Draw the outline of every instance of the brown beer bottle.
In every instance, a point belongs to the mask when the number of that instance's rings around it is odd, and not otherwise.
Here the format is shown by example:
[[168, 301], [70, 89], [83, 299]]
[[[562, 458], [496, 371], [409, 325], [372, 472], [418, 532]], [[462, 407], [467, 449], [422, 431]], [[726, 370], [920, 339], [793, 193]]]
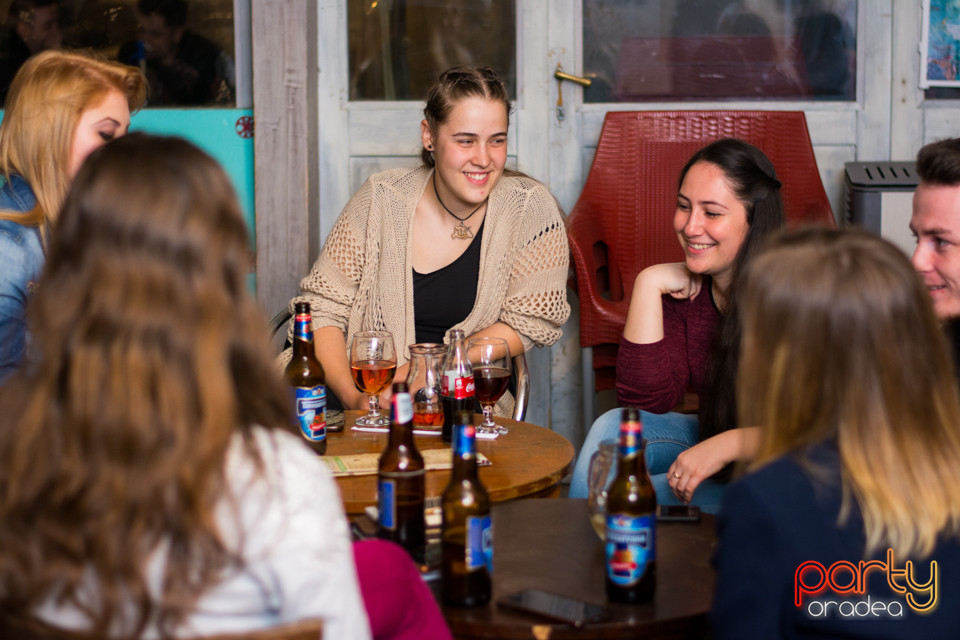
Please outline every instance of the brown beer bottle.
[[423, 562], [426, 546], [424, 511], [425, 491], [425, 466], [423, 458], [416, 446], [413, 435], [413, 410], [412, 401], [406, 382], [395, 382], [392, 387], [390, 432], [387, 446], [379, 459], [378, 470], [378, 537], [399, 543], [419, 562]]
[[314, 349], [310, 305], [304, 301], [295, 304], [293, 354], [284, 372], [284, 376], [293, 389], [298, 431], [308, 444], [319, 454], [325, 454], [327, 445], [325, 373], [321, 365], [316, 358]]
[[610, 602], [633, 603], [650, 601], [654, 596], [656, 583], [655, 540], [656, 514], [656, 496], [646, 468], [642, 440], [642, 427], [637, 408], [623, 408], [619, 434], [617, 474], [609, 487], [606, 505], [605, 551], [606, 563], [606, 590]]
[[460, 411], [455, 418], [453, 452], [453, 468], [450, 481], [442, 495], [442, 586], [444, 601], [450, 605], [467, 607], [484, 605], [490, 601], [492, 585], [493, 536], [489, 495], [478, 478], [475, 448], [475, 431], [471, 411]]

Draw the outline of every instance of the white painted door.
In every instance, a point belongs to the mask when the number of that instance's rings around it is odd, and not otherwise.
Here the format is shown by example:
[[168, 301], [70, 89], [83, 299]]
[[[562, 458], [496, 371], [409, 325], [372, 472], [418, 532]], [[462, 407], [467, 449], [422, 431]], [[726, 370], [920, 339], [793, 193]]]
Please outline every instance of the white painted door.
[[[730, 108], [763, 109], [796, 109], [805, 110], [820, 170], [836, 216], [843, 212], [843, 162], [861, 159], [889, 159], [891, 144], [891, 88], [894, 21], [892, 0], [860, 1], [857, 13], [857, 100], [828, 102], [610, 103], [583, 104], [581, 88], [569, 82], [560, 87], [552, 75], [559, 63], [567, 73], [582, 74], [582, 7], [587, 0], [517, 0], [517, 101], [511, 118], [508, 148], [511, 163], [547, 184], [567, 211], [573, 207], [589, 168], [604, 116], [608, 110]], [[385, 168], [417, 164], [419, 149], [420, 102], [350, 102], [349, 94], [346, 0], [319, 0], [319, 63], [320, 233], [325, 238], [344, 204], [370, 173]], [[579, 446], [585, 426], [580, 401], [578, 326], [575, 311], [562, 341], [548, 351], [529, 354], [534, 386], [527, 420], [561, 432]], [[912, 12], [898, 7], [903, 12], [898, 20], [910, 28]], [[558, 91], [562, 91], [564, 119], [557, 119]]]

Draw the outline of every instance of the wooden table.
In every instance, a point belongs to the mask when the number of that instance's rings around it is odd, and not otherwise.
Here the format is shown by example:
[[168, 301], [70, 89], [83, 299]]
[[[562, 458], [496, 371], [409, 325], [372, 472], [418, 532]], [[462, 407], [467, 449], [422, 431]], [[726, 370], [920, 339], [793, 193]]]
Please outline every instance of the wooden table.
[[[714, 576], [711, 560], [715, 537], [713, 516], [705, 515], [700, 523], [658, 523], [656, 540], [657, 588], [654, 602], [638, 605], [608, 605], [611, 614], [605, 621], [586, 625], [580, 629], [551, 622], [539, 617], [498, 607], [494, 602], [500, 597], [528, 588], [539, 588], [599, 604], [606, 603], [603, 544], [590, 525], [586, 500], [559, 499], [555, 500], [522, 500], [494, 505], [492, 512], [494, 533], [494, 585], [492, 602], [487, 606], [469, 609], [442, 606], [445, 618], [457, 639], [491, 638], [563, 640], [569, 638], [702, 638], [707, 631], [707, 615], [712, 601]], [[430, 584], [438, 597], [442, 586], [438, 580]]]
[[[479, 468], [480, 478], [495, 503], [522, 497], [559, 495], [559, 484], [572, 463], [574, 454], [573, 446], [566, 438], [545, 428], [504, 418], [496, 418], [497, 422], [507, 427], [509, 432], [494, 440], [477, 439], [477, 451], [488, 457], [493, 464]], [[347, 410], [344, 431], [328, 434], [327, 455], [340, 455], [383, 452], [387, 441], [387, 434], [358, 432], [351, 429], [356, 418], [365, 412]], [[377, 505], [376, 474], [337, 478], [345, 510], [351, 516], [363, 513], [366, 506]], [[435, 470], [427, 472], [426, 489], [428, 497], [438, 497], [449, 482], [450, 470]], [[417, 447], [423, 449], [451, 448], [437, 436], [415, 436]], [[476, 415], [474, 423], [478, 425], [482, 416]]]

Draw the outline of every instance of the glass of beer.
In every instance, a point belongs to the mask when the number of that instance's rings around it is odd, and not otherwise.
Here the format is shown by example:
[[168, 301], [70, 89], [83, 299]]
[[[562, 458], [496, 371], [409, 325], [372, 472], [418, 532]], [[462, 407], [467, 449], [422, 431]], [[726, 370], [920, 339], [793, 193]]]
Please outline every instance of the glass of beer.
[[601, 441], [596, 452], [591, 456], [588, 474], [588, 505], [590, 513], [591, 524], [601, 539], [605, 539], [605, 524], [607, 489], [616, 471], [617, 447], [617, 440], [612, 438]]
[[355, 334], [350, 347], [350, 363], [353, 379], [357, 388], [368, 396], [369, 408], [368, 414], [356, 420], [355, 425], [380, 427], [389, 425], [389, 420], [381, 414], [379, 406], [379, 395], [392, 383], [397, 365], [396, 353], [392, 336], [389, 331], [365, 331]]
[[477, 429], [482, 433], [507, 433], [509, 429], [495, 423], [492, 416], [493, 407], [507, 389], [511, 374], [511, 358], [506, 339], [492, 337], [473, 338], [468, 342], [467, 349], [470, 358], [473, 363], [475, 390], [476, 397], [483, 409], [483, 420]]

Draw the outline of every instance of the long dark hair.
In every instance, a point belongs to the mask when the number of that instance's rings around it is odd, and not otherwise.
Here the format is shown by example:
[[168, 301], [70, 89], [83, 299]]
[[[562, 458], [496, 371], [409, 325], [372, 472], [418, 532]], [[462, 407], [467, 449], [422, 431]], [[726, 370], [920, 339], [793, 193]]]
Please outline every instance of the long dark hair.
[[[0, 394], [0, 616], [26, 616], [49, 598], [86, 616], [91, 637], [136, 636], [153, 621], [168, 638], [193, 609], [200, 596], [241, 561], [225, 546], [213, 512], [229, 494], [224, 468], [227, 452], [238, 433], [259, 466], [251, 430], [255, 424], [278, 428], [287, 422], [287, 392], [273, 362], [263, 319], [245, 284], [249, 261], [249, 236], [229, 179], [213, 159], [185, 140], [132, 134], [103, 146], [86, 160], [67, 196], [45, 269], [28, 312], [28, 327], [35, 340], [24, 366], [6, 382]], [[147, 572], [158, 548], [167, 548], [160, 594], [151, 593]], [[90, 604], [88, 577], [96, 579], [96, 598]]]
[[729, 290], [725, 292], [725, 305], [709, 362], [705, 386], [700, 407], [700, 441], [737, 425], [735, 383], [739, 354], [741, 323], [738, 307], [738, 293], [740, 274], [766, 237], [784, 227], [785, 219], [780, 191], [781, 185], [772, 163], [759, 148], [737, 139], [725, 138], [710, 144], [699, 151], [690, 159], [681, 172], [679, 185], [693, 165], [704, 162], [714, 165], [722, 170], [733, 192], [746, 209], [748, 231], [734, 261], [733, 276]]

